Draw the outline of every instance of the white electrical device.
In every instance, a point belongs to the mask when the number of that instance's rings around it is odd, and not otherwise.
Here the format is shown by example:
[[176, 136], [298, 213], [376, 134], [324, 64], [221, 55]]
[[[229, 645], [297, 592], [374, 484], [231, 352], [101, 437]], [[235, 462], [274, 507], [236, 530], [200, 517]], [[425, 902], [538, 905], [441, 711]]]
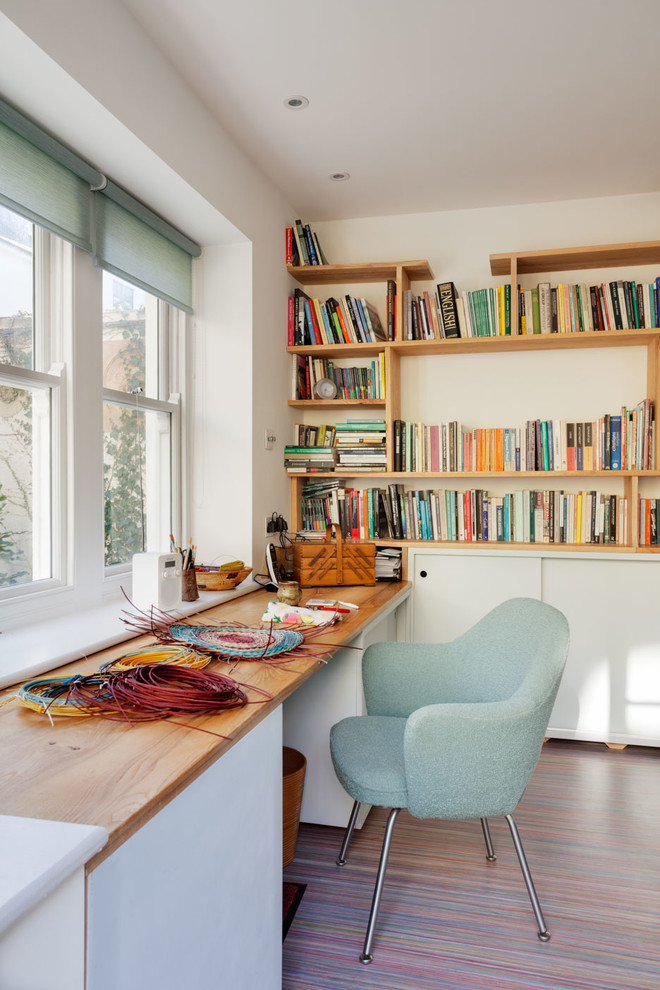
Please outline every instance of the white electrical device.
[[153, 607], [166, 611], [181, 606], [182, 588], [182, 561], [180, 553], [145, 552], [134, 554], [132, 561], [132, 602], [141, 609], [149, 609]]

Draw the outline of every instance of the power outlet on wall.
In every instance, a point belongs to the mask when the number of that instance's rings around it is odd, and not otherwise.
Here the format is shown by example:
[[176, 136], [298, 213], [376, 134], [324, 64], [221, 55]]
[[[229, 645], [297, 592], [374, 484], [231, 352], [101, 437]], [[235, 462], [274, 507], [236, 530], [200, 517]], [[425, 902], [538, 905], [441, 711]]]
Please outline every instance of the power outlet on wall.
[[274, 511], [270, 515], [265, 517], [265, 524], [264, 535], [272, 537], [277, 534], [288, 530], [288, 524], [282, 515]]

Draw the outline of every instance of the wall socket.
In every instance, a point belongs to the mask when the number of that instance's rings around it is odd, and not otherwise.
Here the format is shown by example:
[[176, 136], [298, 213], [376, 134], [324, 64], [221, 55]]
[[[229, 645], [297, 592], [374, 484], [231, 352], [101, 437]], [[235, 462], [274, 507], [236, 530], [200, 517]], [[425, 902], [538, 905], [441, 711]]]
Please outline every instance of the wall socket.
[[286, 531], [288, 528], [288, 524], [281, 514], [274, 512], [270, 515], [265, 517], [264, 531], [264, 535], [274, 538], [278, 533]]

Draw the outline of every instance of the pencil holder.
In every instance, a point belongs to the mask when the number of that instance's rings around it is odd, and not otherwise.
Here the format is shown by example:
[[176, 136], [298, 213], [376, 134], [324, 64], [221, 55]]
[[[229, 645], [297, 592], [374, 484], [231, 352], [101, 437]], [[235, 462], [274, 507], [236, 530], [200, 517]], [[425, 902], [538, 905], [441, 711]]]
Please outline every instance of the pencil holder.
[[191, 602], [199, 598], [195, 567], [182, 570], [182, 601]]

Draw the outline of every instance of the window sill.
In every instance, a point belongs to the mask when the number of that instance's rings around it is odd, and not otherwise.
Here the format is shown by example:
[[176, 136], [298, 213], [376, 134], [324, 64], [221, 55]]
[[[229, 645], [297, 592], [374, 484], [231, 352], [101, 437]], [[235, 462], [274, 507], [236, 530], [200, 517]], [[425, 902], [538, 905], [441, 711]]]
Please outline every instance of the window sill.
[[[100, 606], [58, 618], [3, 632], [0, 636], [0, 689], [38, 676], [65, 664], [134, 638], [134, 634], [119, 617], [127, 602], [118, 598]], [[180, 616], [190, 615], [257, 590], [261, 587], [252, 581], [231, 591], [219, 592], [200, 591], [198, 601], [183, 604], [173, 614]]]

